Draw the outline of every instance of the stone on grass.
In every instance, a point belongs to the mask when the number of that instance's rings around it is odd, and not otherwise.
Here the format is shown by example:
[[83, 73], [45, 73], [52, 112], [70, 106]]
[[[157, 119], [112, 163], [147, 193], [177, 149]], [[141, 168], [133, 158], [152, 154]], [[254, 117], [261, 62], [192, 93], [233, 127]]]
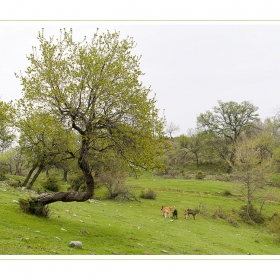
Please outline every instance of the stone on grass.
[[81, 248], [82, 246], [82, 242], [80, 241], [71, 241], [69, 245], [70, 247], [77, 248]]

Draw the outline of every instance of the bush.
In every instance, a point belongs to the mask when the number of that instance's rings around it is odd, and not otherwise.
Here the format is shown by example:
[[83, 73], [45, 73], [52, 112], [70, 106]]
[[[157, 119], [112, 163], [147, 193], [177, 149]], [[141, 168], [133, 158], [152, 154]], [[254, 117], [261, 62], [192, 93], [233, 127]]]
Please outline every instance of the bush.
[[146, 189], [141, 191], [140, 198], [147, 199], [156, 199], [157, 194], [151, 189]]
[[5, 181], [7, 179], [5, 175], [4, 170], [3, 172], [0, 168], [0, 181]]
[[228, 217], [227, 220], [227, 221], [235, 227], [238, 227], [239, 225], [237, 221], [233, 218], [232, 217]]
[[206, 217], [208, 216], [208, 211], [205, 206], [205, 205], [201, 203], [198, 205], [199, 206], [195, 208], [195, 212], [196, 211], [203, 216]]
[[231, 181], [231, 178], [229, 174], [218, 174], [214, 176], [213, 179], [219, 181], [224, 181], [228, 182]]
[[223, 214], [223, 210], [221, 206], [219, 206], [215, 211], [213, 215], [211, 216], [214, 218], [219, 218], [224, 219], [225, 217], [224, 212]]
[[21, 184], [19, 180], [16, 180], [10, 179], [8, 183], [9, 183], [9, 185], [15, 188], [20, 187]]
[[26, 199], [20, 198], [19, 200], [19, 204], [21, 209], [24, 213], [31, 214], [41, 217], [48, 218], [50, 213], [48, 206], [46, 204], [45, 206], [38, 202], [37, 198], [33, 197], [31, 197]]
[[224, 196], [232, 196], [232, 193], [228, 190], [224, 190], [222, 194]]
[[48, 175], [46, 180], [43, 182], [42, 182], [41, 186], [46, 190], [53, 192], [58, 192], [60, 188], [58, 179], [53, 175]]
[[257, 209], [252, 206], [254, 205], [250, 205], [249, 210], [249, 215], [247, 212], [247, 205], [243, 205], [245, 206], [241, 206], [238, 214], [239, 214], [243, 221], [249, 224], [251, 224], [254, 222], [258, 224], [260, 224], [264, 223], [265, 219], [265, 218]]
[[79, 190], [83, 192], [84, 191], [86, 190], [86, 186], [85, 181], [83, 174], [80, 174], [70, 179], [70, 189], [75, 191], [79, 191]]
[[280, 214], [278, 213], [274, 213], [272, 217], [270, 219], [267, 224], [268, 229], [272, 232], [275, 233], [277, 237], [277, 241], [280, 242]]
[[195, 179], [201, 180], [205, 178], [205, 173], [204, 175], [203, 171], [199, 170], [201, 171], [198, 171], [195, 177]]

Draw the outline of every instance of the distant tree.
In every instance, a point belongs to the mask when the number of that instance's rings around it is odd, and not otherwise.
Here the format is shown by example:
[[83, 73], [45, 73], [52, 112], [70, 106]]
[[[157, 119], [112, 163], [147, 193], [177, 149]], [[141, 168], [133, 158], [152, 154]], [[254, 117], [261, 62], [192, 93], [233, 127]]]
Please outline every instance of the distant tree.
[[12, 129], [11, 114], [11, 105], [3, 101], [0, 101], [0, 152], [2, 152], [10, 147], [15, 138], [15, 136]]
[[73, 201], [85, 201], [93, 196], [95, 186], [90, 163], [90, 158], [92, 150], [100, 157], [109, 151], [120, 157], [132, 166], [139, 166], [143, 168], [154, 168], [160, 166], [159, 157], [162, 151], [164, 139], [163, 129], [165, 120], [158, 118], [158, 111], [155, 107], [155, 98], [147, 98], [152, 90], [143, 86], [138, 77], [143, 74], [139, 67], [139, 58], [131, 53], [136, 44], [131, 37], [121, 40], [119, 32], [99, 34], [97, 30], [89, 42], [85, 37], [83, 41], [76, 43], [73, 38], [72, 29], [68, 33], [64, 28], [56, 42], [53, 37], [46, 39], [43, 31], [38, 33], [39, 49], [33, 47], [33, 53], [28, 56], [30, 64], [25, 73], [18, 76], [23, 87], [23, 102], [35, 110], [39, 108], [60, 120], [65, 130], [72, 130], [78, 137], [79, 148], [77, 160], [78, 165], [85, 177], [86, 187], [86, 192], [60, 192], [38, 197], [38, 202], [44, 205], [58, 201], [68, 202]]
[[186, 154], [192, 154], [195, 158], [196, 166], [199, 167], [199, 161], [203, 146], [203, 137], [202, 133], [201, 133], [196, 130], [189, 130], [187, 135], [180, 135], [178, 138], [178, 139], [180, 143], [180, 150]]
[[180, 127], [172, 122], [168, 124], [166, 128], [166, 132], [169, 136], [170, 140], [171, 139], [174, 137], [172, 136], [176, 131], [177, 133], [180, 129]]
[[11, 148], [0, 155], [0, 165], [5, 166], [6, 166], [6, 170], [11, 174], [18, 175], [22, 175], [22, 169], [23, 167], [26, 163], [25, 157], [23, 155], [19, 146], [18, 146], [14, 148]]
[[228, 168], [229, 173], [235, 161], [234, 157], [235, 153], [235, 145], [241, 134], [250, 131], [250, 129], [255, 128], [255, 121], [258, 120], [258, 115], [256, 112], [259, 108], [254, 106], [251, 102], [244, 101], [239, 104], [236, 102], [231, 101], [229, 102], [223, 102], [219, 100], [218, 105], [213, 108], [213, 112], [209, 111], [205, 113], [200, 114], [197, 118], [197, 123], [199, 128], [204, 130], [213, 132], [218, 136], [223, 138], [227, 147], [229, 156], [227, 159], [229, 163]]

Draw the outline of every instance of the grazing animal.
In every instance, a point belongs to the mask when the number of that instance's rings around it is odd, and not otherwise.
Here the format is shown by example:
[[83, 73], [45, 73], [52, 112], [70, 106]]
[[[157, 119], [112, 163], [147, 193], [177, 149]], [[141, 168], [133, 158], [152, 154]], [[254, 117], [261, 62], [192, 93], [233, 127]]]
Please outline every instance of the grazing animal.
[[185, 210], [184, 211], [184, 215], [186, 220], [187, 218], [190, 214], [192, 215], [194, 220], [195, 220], [196, 213], [197, 215], [198, 213], [199, 212], [189, 209]]
[[178, 211], [175, 209], [172, 214], [172, 218], [174, 219], [178, 219]]
[[164, 217], [167, 218], [167, 217], [170, 218], [170, 212], [174, 210], [173, 209], [176, 207], [164, 206], [162, 204], [162, 208], [161, 209]]

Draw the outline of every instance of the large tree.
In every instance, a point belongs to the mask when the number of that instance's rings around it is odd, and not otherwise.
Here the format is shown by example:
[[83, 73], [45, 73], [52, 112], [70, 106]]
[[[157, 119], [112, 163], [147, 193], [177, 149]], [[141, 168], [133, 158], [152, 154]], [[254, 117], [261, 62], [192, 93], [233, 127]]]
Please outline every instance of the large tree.
[[199, 128], [208, 131], [212, 132], [224, 140], [224, 146], [228, 151], [229, 156], [227, 160], [229, 164], [228, 173], [234, 164], [235, 145], [242, 133], [249, 132], [251, 129], [256, 127], [255, 123], [258, 119], [258, 115], [256, 112], [258, 108], [248, 101], [244, 101], [239, 104], [239, 103], [233, 101], [227, 102], [223, 102], [219, 99], [218, 106], [213, 107], [213, 111], [207, 111], [201, 114], [197, 118], [197, 123]]
[[84, 175], [87, 188], [85, 192], [60, 192], [38, 197], [38, 201], [43, 205], [58, 201], [84, 201], [94, 196], [94, 178], [92, 174], [89, 160], [91, 151], [101, 156], [108, 151], [120, 157], [132, 166], [139, 166], [145, 168], [155, 168], [158, 164], [157, 159], [162, 149], [164, 120], [158, 117], [158, 110], [155, 106], [156, 99], [148, 97], [152, 90], [143, 86], [139, 78], [143, 74], [139, 66], [140, 58], [132, 53], [135, 43], [131, 37], [121, 39], [118, 32], [99, 34], [98, 29], [89, 42], [86, 37], [80, 42], [75, 42], [73, 38], [73, 32], [62, 29], [57, 40], [53, 37], [45, 38], [44, 30], [38, 34], [39, 48], [33, 48], [33, 52], [27, 57], [30, 63], [25, 73], [19, 75], [23, 89], [25, 103], [35, 110], [38, 109], [43, 110], [60, 119], [66, 129], [72, 129], [79, 137], [80, 148], [77, 162]]

